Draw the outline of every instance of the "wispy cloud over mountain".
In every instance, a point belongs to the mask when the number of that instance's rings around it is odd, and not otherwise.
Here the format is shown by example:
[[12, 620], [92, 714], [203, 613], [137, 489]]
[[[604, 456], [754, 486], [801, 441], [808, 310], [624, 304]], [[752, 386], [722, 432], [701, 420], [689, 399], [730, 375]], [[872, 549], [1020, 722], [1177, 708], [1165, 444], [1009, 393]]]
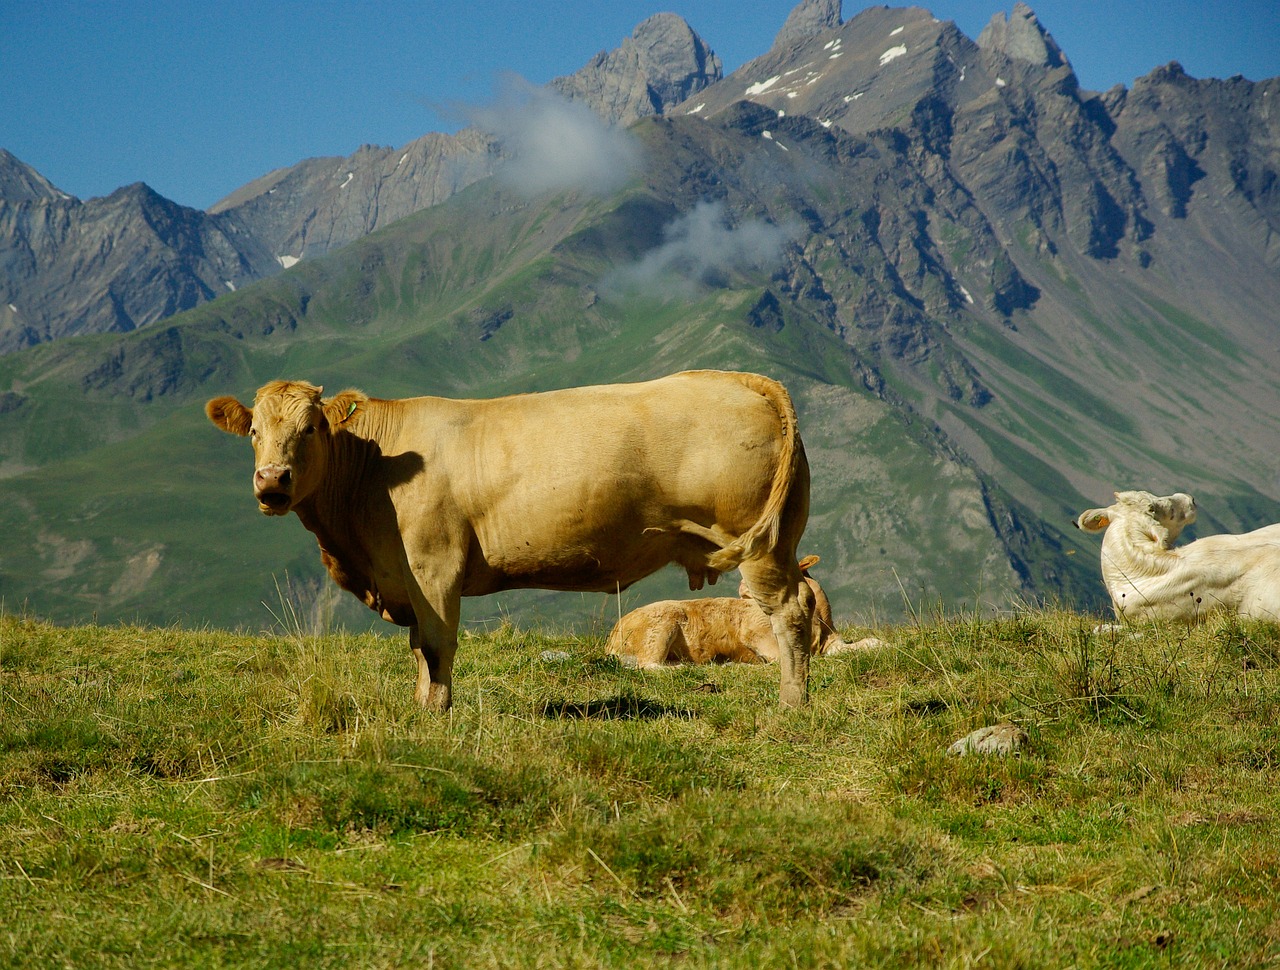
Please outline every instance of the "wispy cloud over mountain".
[[668, 293], [686, 293], [698, 286], [727, 286], [731, 274], [772, 269], [780, 264], [784, 246], [799, 234], [799, 225], [777, 225], [757, 219], [731, 225], [723, 202], [703, 201], [671, 222], [664, 231], [664, 242], [647, 253], [636, 263], [616, 270], [604, 283], [606, 289], [620, 295], [636, 290], [650, 290], [660, 285]]
[[514, 75], [505, 77], [498, 98], [492, 105], [473, 108], [469, 113], [472, 124], [494, 137], [508, 156], [498, 175], [518, 190], [529, 195], [555, 190], [578, 189], [600, 195], [619, 189], [640, 165], [640, 148], [633, 138], [621, 129], [606, 123], [586, 106], [567, 100], [549, 89], [535, 87]]

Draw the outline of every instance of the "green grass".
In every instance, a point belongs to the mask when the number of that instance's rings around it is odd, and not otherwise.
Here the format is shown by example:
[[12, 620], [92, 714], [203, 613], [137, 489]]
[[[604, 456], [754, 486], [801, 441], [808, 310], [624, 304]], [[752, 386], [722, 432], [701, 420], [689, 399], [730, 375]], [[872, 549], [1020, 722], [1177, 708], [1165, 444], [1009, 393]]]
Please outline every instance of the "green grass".
[[[1095, 634], [1093, 618], [1054, 612], [938, 617], [874, 631], [892, 645], [882, 652], [815, 659], [807, 710], [779, 712], [775, 667], [687, 667], [656, 674], [625, 669], [604, 655], [601, 637], [553, 637], [508, 626], [463, 637], [452, 712], [439, 717], [413, 707], [413, 668], [403, 640], [340, 632], [310, 638], [286, 609], [277, 636], [135, 627], [60, 627], [12, 614], [0, 617], [0, 957], [5, 966], [760, 966], [1266, 966], [1280, 958], [1280, 798], [1273, 781], [1280, 762], [1280, 630], [1228, 621], [1194, 630], [1148, 628]], [[1028, 748], [1013, 758], [947, 757], [946, 746], [976, 727], [1010, 719], [1029, 734]]]

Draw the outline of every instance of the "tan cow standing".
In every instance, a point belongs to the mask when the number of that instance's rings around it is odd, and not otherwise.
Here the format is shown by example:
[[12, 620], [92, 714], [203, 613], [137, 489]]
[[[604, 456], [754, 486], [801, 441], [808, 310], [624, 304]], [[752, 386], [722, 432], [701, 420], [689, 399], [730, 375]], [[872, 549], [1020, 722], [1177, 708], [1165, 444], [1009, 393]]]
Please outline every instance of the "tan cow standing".
[[809, 473], [792, 403], [782, 384], [755, 374], [693, 370], [644, 383], [584, 387], [486, 400], [457, 400], [429, 397], [382, 401], [351, 390], [324, 400], [321, 389], [305, 382], [274, 381], [259, 388], [252, 410], [229, 396], [209, 401], [205, 411], [216, 427], [251, 438], [256, 458], [252, 490], [266, 515], [296, 514], [319, 542], [323, 562], [336, 582], [391, 622], [408, 627], [418, 666], [417, 701], [440, 711], [449, 707], [461, 598], [520, 588], [614, 592], [673, 562], [686, 570], [692, 590], [736, 567], [770, 620], [780, 648], [780, 703], [797, 707], [807, 702], [808, 643], [814, 594], [802, 580], [795, 553], [808, 516]]
[[[739, 598], [726, 597], [660, 601], [642, 606], [623, 616], [610, 632], [605, 651], [631, 661], [638, 667], [653, 668], [682, 663], [755, 663], [776, 662], [779, 657], [778, 643], [769, 618], [753, 599], [747, 582], [740, 585]], [[808, 572], [820, 559], [810, 555], [797, 564], [816, 601], [808, 645], [813, 656], [825, 653], [829, 643], [844, 644], [834, 626], [830, 604], [819, 583]]]

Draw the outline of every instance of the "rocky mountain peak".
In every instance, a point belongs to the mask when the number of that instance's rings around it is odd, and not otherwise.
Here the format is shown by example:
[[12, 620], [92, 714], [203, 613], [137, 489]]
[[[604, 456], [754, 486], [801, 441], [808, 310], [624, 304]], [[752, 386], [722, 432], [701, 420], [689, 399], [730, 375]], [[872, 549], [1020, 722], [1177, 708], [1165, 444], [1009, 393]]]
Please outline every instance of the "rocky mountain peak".
[[803, 0], [791, 12], [776, 36], [773, 45], [773, 50], [784, 50], [824, 31], [842, 25], [842, 0]]
[[569, 99], [582, 102], [607, 121], [625, 126], [643, 117], [662, 113], [722, 78], [722, 64], [717, 55], [679, 15], [661, 12], [641, 22], [615, 51], [598, 53], [583, 68], [571, 75], [554, 79], [549, 86]]
[[32, 168], [4, 149], [0, 149], [0, 200], [8, 202], [25, 202], [66, 198], [54, 185]]
[[1034, 11], [1026, 4], [1018, 0], [1008, 18], [1001, 12], [996, 13], [977, 39], [978, 46], [987, 51], [1000, 52], [1011, 59], [1047, 68], [1061, 67], [1066, 63], [1066, 59], [1058, 45], [1041, 25]]
[[696, 93], [722, 76], [722, 65], [716, 54], [680, 16], [660, 12], [644, 21], [635, 28], [631, 40], [639, 54], [639, 63], [662, 108], [666, 108]]
[[1159, 83], [1179, 84], [1193, 80], [1186, 72], [1180, 62], [1175, 60], [1152, 70], [1144, 80], [1154, 84]]

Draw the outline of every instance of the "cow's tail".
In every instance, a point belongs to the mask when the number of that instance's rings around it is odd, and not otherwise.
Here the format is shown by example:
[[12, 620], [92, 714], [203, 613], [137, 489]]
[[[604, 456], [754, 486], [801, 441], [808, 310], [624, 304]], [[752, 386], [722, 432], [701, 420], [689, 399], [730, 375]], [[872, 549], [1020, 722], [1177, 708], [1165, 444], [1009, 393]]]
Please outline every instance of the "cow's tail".
[[710, 569], [723, 573], [738, 567], [742, 562], [758, 558], [772, 550], [779, 541], [784, 515], [804, 459], [804, 451], [799, 437], [797, 416], [790, 396], [782, 384], [761, 375], [743, 373], [734, 375], [749, 387], [764, 396], [777, 412], [781, 424], [782, 447], [767, 501], [760, 517], [747, 531], [708, 556], [707, 563]]

